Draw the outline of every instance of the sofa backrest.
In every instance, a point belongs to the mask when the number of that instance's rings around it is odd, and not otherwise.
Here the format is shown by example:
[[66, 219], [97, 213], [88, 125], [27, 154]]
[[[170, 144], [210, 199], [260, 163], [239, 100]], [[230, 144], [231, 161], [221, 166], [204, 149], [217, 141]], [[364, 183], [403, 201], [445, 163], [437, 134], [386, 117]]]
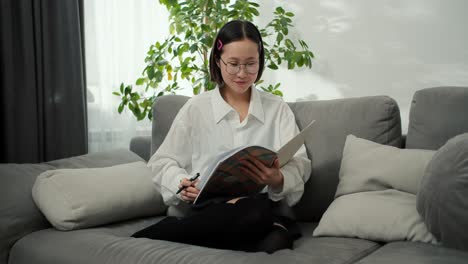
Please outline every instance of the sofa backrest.
[[[323, 213], [332, 201], [335, 193], [338, 181], [338, 175], [345, 139], [348, 133], [380, 143], [401, 146], [401, 125], [399, 108], [394, 100], [386, 96], [373, 96], [371, 97], [351, 98], [335, 100], [288, 103], [295, 114], [297, 125], [302, 128], [312, 120], [316, 120], [311, 136], [306, 142], [307, 152], [312, 161], [312, 174], [305, 187], [305, 192], [300, 202], [295, 206], [294, 210], [299, 220], [306, 221], [318, 221]], [[189, 97], [177, 95], [169, 95], [158, 98], [153, 106], [153, 123], [151, 156], [163, 141], [171, 125], [174, 118], [183, 104], [187, 101]]]
[[47, 170], [63, 168], [80, 168], [103, 167], [143, 160], [139, 156], [128, 150], [114, 150], [114, 151], [95, 153], [38, 164], [0, 164], [0, 192], [1, 196], [0, 203], [0, 264], [7, 264], [10, 249], [17, 240], [32, 232], [52, 227], [36, 206], [32, 197], [32, 187], [38, 175]]
[[435, 87], [419, 90], [414, 94], [410, 110], [408, 131], [406, 142], [406, 148], [437, 150], [451, 138], [462, 133], [468, 132], [468, 87]]
[[305, 191], [300, 201], [294, 208], [296, 216], [299, 220], [317, 222], [333, 200], [339, 180], [339, 171], [346, 137], [350, 134], [379, 143], [400, 147], [402, 141], [400, 112], [397, 103], [389, 97], [385, 96], [369, 96], [371, 97], [349, 98], [343, 99], [290, 103], [291, 108], [295, 114], [297, 124], [301, 128], [311, 120], [316, 120], [315, 126], [306, 142], [306, 147], [308, 155], [312, 162], [312, 170], [310, 179], [305, 185]]
[[164, 140], [170, 128], [173, 121], [179, 110], [187, 101], [190, 97], [179, 95], [165, 95], [167, 96], [158, 97], [153, 104], [152, 110], [153, 114], [152, 130], [151, 145], [151, 150], [150, 157], [155, 153]]

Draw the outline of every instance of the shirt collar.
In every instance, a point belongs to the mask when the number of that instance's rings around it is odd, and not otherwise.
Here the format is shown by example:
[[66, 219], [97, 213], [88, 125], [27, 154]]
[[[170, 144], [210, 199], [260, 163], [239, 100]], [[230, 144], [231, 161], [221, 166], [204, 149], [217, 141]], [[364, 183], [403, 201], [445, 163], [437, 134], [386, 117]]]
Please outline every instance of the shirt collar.
[[219, 88], [218, 86], [212, 94], [211, 102], [212, 100], [213, 114], [215, 119], [215, 123], [219, 123], [229, 112], [234, 111], [234, 110], [224, 99], [221, 95]]
[[263, 123], [264, 123], [264, 111], [262, 102], [260, 96], [260, 92], [256, 89], [254, 85], [252, 85], [251, 93], [251, 97], [249, 109], [249, 114], [253, 116], [258, 120]]
[[[218, 86], [212, 94], [212, 102], [213, 112], [215, 123], [219, 123], [226, 115], [232, 111], [235, 111], [223, 98], [220, 93], [219, 87]], [[251, 115], [264, 124], [264, 113], [263, 106], [261, 100], [259, 91], [258, 91], [253, 84], [251, 91], [251, 96], [248, 115]]]

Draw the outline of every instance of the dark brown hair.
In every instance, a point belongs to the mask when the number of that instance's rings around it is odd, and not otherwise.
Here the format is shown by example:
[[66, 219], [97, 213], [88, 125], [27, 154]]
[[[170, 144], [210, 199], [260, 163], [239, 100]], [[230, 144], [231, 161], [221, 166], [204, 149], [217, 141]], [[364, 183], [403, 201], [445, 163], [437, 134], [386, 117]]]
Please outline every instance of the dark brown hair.
[[234, 20], [225, 24], [219, 31], [215, 39], [214, 39], [211, 51], [209, 63], [211, 80], [215, 82], [220, 86], [224, 83], [218, 63], [223, 52], [223, 46], [235, 41], [247, 39], [257, 43], [259, 55], [259, 69], [257, 77], [255, 81], [256, 82], [260, 80], [264, 67], [265, 62], [263, 42], [259, 31], [255, 25], [248, 21]]

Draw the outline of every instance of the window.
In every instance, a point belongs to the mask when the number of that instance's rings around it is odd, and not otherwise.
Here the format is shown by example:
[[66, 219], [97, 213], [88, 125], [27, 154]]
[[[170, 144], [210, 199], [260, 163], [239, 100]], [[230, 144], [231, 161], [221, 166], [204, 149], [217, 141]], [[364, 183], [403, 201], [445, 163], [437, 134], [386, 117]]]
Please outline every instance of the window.
[[122, 114], [118, 114], [117, 109], [121, 99], [111, 93], [117, 90], [122, 82], [134, 85], [135, 81], [140, 75], [145, 66], [144, 59], [149, 46], [157, 41], [163, 40], [168, 35], [168, 14], [166, 9], [154, 0], [141, 0], [137, 1], [119, 0], [84, 0], [85, 10], [85, 37], [86, 65], [88, 100], [88, 126], [89, 152], [104, 151], [119, 148], [128, 149], [131, 138], [138, 135], [151, 135], [151, 125], [149, 120], [137, 121], [129, 110], [125, 110]]

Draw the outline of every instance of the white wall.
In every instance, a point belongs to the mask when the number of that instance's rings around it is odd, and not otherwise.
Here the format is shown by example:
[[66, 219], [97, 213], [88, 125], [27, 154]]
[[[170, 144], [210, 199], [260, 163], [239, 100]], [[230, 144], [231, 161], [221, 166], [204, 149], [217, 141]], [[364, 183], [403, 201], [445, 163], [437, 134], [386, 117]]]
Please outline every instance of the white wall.
[[312, 69], [304, 69], [289, 71], [282, 69], [278, 71], [265, 73], [265, 79], [281, 82], [285, 100], [290, 101], [309, 99], [330, 99], [374, 95], [389, 95], [397, 101], [400, 107], [403, 125], [403, 132], [407, 131], [408, 114], [412, 96], [415, 91], [427, 87], [455, 85], [460, 86], [468, 86], [468, 15], [468, 1], [463, 0], [295, 0], [260, 0], [262, 18], [257, 22], [262, 25], [271, 18], [273, 7], [279, 4], [296, 14], [294, 36], [304, 39], [316, 56]]

